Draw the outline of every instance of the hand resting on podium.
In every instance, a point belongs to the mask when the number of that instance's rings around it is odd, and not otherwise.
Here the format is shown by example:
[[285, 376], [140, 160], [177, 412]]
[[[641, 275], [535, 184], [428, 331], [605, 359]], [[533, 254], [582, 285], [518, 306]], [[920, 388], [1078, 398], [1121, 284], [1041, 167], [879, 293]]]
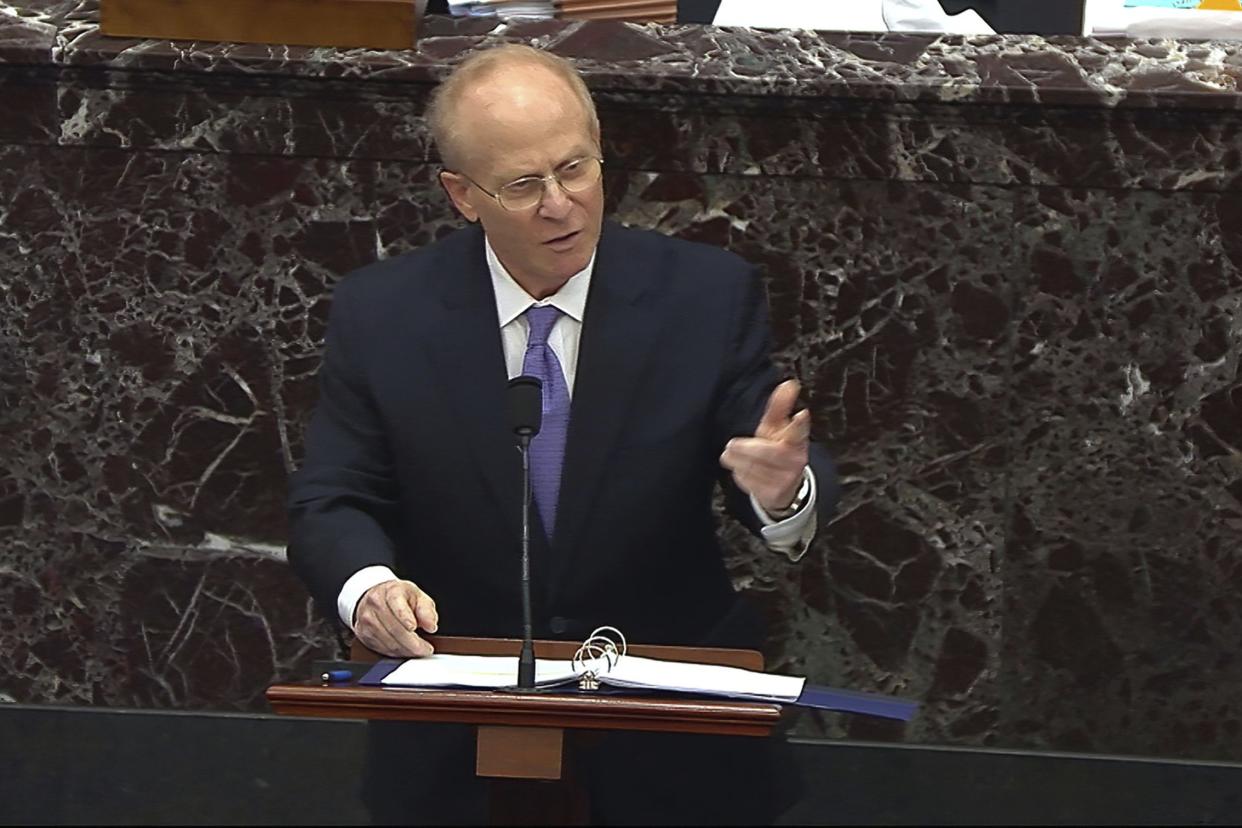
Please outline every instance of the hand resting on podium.
[[434, 634], [438, 627], [438, 614], [434, 600], [413, 582], [404, 580], [389, 580], [376, 585], [367, 590], [357, 604], [354, 622], [354, 632], [362, 643], [375, 652], [394, 657], [423, 657], [433, 654], [433, 646], [417, 634], [420, 629]]

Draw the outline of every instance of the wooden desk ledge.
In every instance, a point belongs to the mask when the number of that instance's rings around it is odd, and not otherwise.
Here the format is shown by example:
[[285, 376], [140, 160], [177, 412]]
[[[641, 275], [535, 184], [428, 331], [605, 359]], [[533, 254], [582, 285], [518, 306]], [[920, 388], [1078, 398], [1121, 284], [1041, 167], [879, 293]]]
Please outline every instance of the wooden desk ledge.
[[482, 725], [675, 732], [766, 737], [782, 717], [782, 705], [728, 700], [681, 699], [670, 696], [633, 696], [570, 694], [543, 694], [521, 695], [485, 690], [453, 690], [325, 685], [316, 682], [274, 685], [267, 690], [267, 700], [277, 714], [318, 717], [460, 723]]

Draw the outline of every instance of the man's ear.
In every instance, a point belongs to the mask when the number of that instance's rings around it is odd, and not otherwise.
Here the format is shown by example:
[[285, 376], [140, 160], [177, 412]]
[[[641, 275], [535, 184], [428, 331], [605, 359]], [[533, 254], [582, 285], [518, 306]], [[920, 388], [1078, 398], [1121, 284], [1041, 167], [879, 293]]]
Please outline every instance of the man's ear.
[[460, 175], [447, 171], [441, 171], [439, 175], [439, 181], [456, 208], [466, 220], [472, 223], [478, 221], [479, 215], [471, 202], [470, 183]]

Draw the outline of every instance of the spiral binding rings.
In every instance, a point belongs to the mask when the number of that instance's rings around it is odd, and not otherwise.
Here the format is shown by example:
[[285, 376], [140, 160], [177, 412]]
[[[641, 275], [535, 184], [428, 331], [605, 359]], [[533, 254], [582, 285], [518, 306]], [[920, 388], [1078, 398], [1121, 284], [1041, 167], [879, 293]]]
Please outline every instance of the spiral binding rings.
[[[579, 690], [598, 690], [600, 685], [599, 674], [611, 670], [619, 659], [627, 653], [627, 643], [623, 634], [616, 627], [602, 626], [595, 629], [577, 650], [572, 661], [573, 669], [583, 671], [579, 680]], [[601, 671], [599, 663], [601, 658], [607, 667]]]

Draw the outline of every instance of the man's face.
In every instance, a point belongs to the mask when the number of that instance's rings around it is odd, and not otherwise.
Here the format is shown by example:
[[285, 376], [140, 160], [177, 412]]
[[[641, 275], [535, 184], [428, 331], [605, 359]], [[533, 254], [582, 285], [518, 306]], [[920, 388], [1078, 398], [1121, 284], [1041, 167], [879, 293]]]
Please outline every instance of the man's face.
[[546, 176], [563, 169], [569, 161], [599, 157], [599, 138], [577, 97], [563, 80], [542, 67], [519, 65], [509, 67], [462, 96], [456, 114], [463, 169], [443, 174], [442, 181], [457, 207], [467, 219], [480, 221], [496, 254], [516, 281], [537, 298], [552, 294], [588, 264], [600, 237], [603, 209], [602, 180], [578, 192], [568, 192], [553, 182], [546, 182], [539, 203], [519, 210], [508, 210], [480, 188], [496, 193], [508, 184], [528, 176]]

